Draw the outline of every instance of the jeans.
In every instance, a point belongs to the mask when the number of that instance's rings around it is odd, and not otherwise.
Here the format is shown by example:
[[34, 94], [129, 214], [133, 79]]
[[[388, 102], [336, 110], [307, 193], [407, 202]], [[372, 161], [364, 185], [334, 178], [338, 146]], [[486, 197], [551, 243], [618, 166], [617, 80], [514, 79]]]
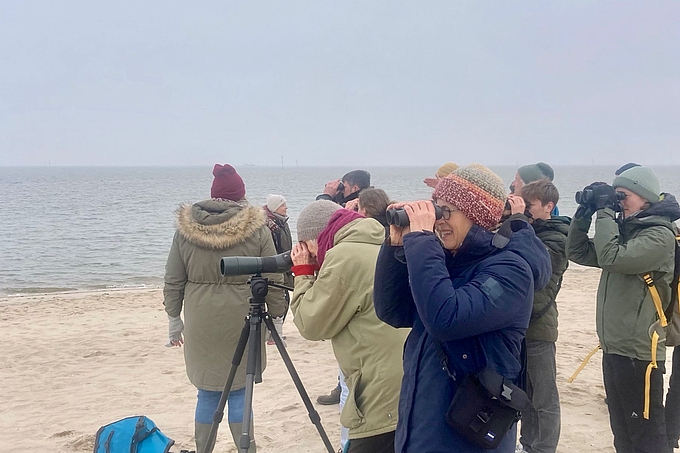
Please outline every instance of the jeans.
[[677, 447], [680, 436], [680, 345], [674, 348], [672, 359], [672, 367], [668, 391], [666, 395], [665, 409], [666, 433], [671, 447]]
[[645, 374], [649, 362], [613, 354], [603, 354], [603, 375], [612, 432], [614, 436], [614, 446], [617, 453], [667, 453], [671, 451], [667, 440], [663, 399], [663, 383], [664, 361], [658, 362], [658, 368], [652, 370], [650, 380], [650, 410], [649, 419], [644, 419], [643, 414], [645, 394]]
[[[195, 416], [195, 421], [204, 424], [212, 424], [213, 420], [213, 416], [219, 404], [222, 392], [216, 391], [209, 391], [199, 389], [198, 392]], [[231, 391], [228, 396], [227, 402], [228, 414], [228, 423], [242, 423], [243, 419], [243, 415], [245, 398], [245, 388], [239, 390]]]
[[[339, 369], [339, 384], [341, 388], [340, 401], [339, 406], [340, 414], [343, 409], [349, 393], [349, 390], [345, 382], [345, 377], [341, 369]], [[348, 435], [349, 429], [341, 425], [341, 445], [344, 451], [346, 448], [349, 440]]]
[[526, 451], [533, 453], [555, 453], [559, 441], [561, 425], [561, 418], [559, 396], [556, 381], [556, 347], [554, 342], [550, 342], [526, 339], [527, 361], [527, 392], [532, 404], [532, 408], [522, 412], [520, 442]]

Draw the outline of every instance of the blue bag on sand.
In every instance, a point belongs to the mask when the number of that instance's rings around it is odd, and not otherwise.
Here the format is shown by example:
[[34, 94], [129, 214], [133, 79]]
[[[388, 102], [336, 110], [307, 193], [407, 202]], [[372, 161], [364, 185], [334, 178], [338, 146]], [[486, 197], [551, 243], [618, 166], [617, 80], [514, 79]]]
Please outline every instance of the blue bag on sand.
[[170, 449], [174, 444], [174, 441], [166, 436], [158, 429], [153, 421], [144, 416], [134, 416], [125, 418], [101, 427], [96, 434], [95, 440], [94, 453], [168, 453]]

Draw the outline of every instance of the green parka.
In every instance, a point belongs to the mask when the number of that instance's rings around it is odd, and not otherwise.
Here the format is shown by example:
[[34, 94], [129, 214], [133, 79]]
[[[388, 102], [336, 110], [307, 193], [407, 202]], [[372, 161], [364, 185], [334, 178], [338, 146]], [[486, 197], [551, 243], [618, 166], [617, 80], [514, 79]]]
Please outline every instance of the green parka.
[[531, 319], [526, 335], [528, 339], [552, 342], [556, 342], [558, 337], [558, 311], [555, 299], [561, 287], [563, 275], [568, 266], [568, 260], [566, 254], [566, 244], [570, 221], [569, 217], [554, 216], [548, 220], [536, 219], [532, 224], [536, 235], [546, 247], [551, 257], [552, 275], [548, 284], [545, 288], [534, 293], [534, 300]]
[[[571, 224], [567, 244], [567, 257], [576, 263], [602, 269], [597, 296], [596, 323], [598, 336], [603, 352], [648, 361], [652, 360], [650, 327], [659, 319], [647, 286], [641, 276], [651, 271], [665, 310], [670, 300], [670, 288], [674, 267], [674, 232], [672, 220], [676, 219], [680, 209], [673, 196], [669, 196], [645, 211], [617, 222], [614, 211], [609, 208], [598, 210], [594, 238], [590, 240], [587, 235], [591, 222], [590, 218], [574, 219]], [[665, 343], [660, 340], [657, 349], [656, 360], [665, 361]]]
[[[249, 309], [248, 298], [252, 295], [247, 281], [250, 275], [220, 276], [220, 258], [227, 256], [271, 256], [276, 254], [270, 231], [265, 224], [265, 216], [261, 209], [247, 205], [245, 200], [237, 202], [212, 199], [181, 207], [178, 212], [177, 227], [166, 265], [164, 292], [164, 303], [166, 312], [173, 317], [179, 316], [184, 306], [184, 352], [188, 379], [199, 389], [214, 391], [223, 390], [234, 352]], [[266, 300], [271, 316], [282, 316], [285, 305], [282, 291], [271, 287]], [[244, 388], [246, 361], [244, 356], [235, 378], [232, 390]], [[284, 280], [280, 274], [265, 276], [280, 283]], [[266, 347], [262, 347], [262, 369], [266, 366], [265, 355]]]
[[395, 431], [398, 418], [398, 402], [402, 376], [402, 361], [403, 345], [410, 330], [393, 328], [378, 319], [373, 304], [373, 284], [377, 255], [385, 237], [382, 225], [374, 219], [358, 219], [347, 224], [336, 233], [333, 246], [327, 253], [317, 277], [309, 276], [297, 276], [291, 304], [295, 324], [303, 337], [312, 340], [330, 339], [337, 359], [349, 389], [349, 394], [341, 415], [341, 424], [349, 429], [349, 438], [362, 438]]

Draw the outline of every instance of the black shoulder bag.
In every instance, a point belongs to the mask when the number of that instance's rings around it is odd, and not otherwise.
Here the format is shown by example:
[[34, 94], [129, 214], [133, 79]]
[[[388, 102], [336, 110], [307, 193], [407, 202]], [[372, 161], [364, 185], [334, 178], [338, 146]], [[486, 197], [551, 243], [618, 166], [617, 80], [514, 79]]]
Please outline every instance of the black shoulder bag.
[[[460, 382], [448, 409], [446, 416], [448, 424], [460, 435], [472, 443], [486, 449], [496, 449], [505, 435], [520, 418], [521, 411], [529, 409], [531, 405], [528, 395], [520, 388], [491, 368], [484, 368], [478, 372], [465, 376]], [[434, 338], [442, 366], [449, 376], [455, 381], [457, 376], [449, 370], [447, 357], [440, 342]], [[522, 354], [525, 358], [525, 347], [523, 341]]]

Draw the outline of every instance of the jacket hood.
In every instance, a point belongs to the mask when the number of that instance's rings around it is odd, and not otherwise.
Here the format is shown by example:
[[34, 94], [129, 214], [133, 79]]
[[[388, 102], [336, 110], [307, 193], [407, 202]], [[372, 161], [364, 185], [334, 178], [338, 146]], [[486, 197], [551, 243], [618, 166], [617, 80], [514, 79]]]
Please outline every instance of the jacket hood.
[[546, 229], [555, 230], [565, 235], [568, 235], [569, 227], [571, 222], [571, 218], [564, 216], [553, 216], [547, 220], [539, 219], [535, 219], [532, 224], [536, 232]]
[[380, 245], [385, 241], [385, 228], [377, 220], [370, 218], [357, 219], [347, 224], [336, 233], [334, 239], [334, 245], [344, 242], [366, 243]]
[[660, 202], [654, 204], [648, 209], [644, 211], [637, 216], [638, 219], [644, 219], [653, 216], [668, 217], [672, 223], [680, 218], [680, 206], [674, 196], [668, 193], [664, 193]]
[[192, 205], [183, 205], [178, 209], [177, 228], [179, 234], [189, 242], [204, 249], [220, 250], [232, 247], [237, 244], [244, 242], [258, 230], [265, 225], [265, 214], [261, 209], [239, 202], [212, 199], [196, 203]]
[[550, 257], [545, 246], [536, 236], [533, 229], [524, 216], [520, 214], [511, 217], [507, 220], [512, 232], [508, 242], [502, 246], [494, 245], [494, 238], [498, 238], [499, 233], [492, 233], [477, 225], [473, 225], [465, 239], [459, 251], [452, 258], [454, 265], [460, 264], [469, 265], [471, 260], [479, 260], [490, 254], [501, 250], [515, 253], [527, 262], [531, 268], [534, 280], [534, 289], [537, 291], [545, 287], [548, 283], [552, 274], [552, 269]]

